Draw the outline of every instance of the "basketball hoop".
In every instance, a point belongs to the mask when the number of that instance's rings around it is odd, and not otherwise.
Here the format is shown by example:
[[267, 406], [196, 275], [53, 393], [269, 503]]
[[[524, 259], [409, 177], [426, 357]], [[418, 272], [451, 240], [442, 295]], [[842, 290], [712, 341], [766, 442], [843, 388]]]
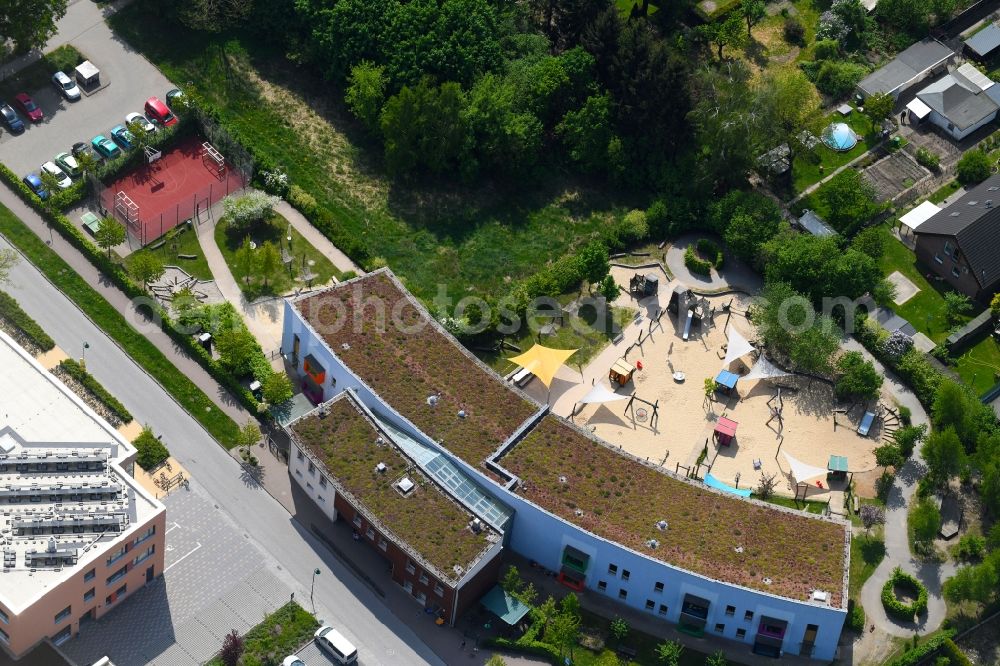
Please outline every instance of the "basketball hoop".
[[161, 151], [150, 146], [146, 146], [144, 149], [147, 164], [151, 164], [155, 162], [160, 159], [162, 155]]

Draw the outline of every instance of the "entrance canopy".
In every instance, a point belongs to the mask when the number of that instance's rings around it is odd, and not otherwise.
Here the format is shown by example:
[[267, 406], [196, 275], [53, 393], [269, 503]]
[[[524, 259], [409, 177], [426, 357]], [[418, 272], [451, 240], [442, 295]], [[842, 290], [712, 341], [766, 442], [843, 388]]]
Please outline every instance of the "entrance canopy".
[[936, 205], [930, 201], [926, 201], [899, 218], [901, 223], [912, 231], [917, 230], [919, 226], [939, 212], [941, 209]]
[[742, 378], [746, 381], [760, 379], [765, 379], [774, 378], [791, 375], [793, 373], [786, 371], [770, 362], [762, 353], [761, 355], [748, 373]]
[[926, 104], [918, 98], [915, 98], [907, 104], [907, 108], [911, 114], [913, 116], [922, 121], [927, 115], [929, 115], [932, 109]]
[[530, 611], [529, 607], [513, 597], [497, 585], [490, 590], [481, 600], [482, 605], [508, 625], [514, 626]]
[[826, 476], [828, 469], [811, 465], [798, 460], [790, 455], [786, 452], [782, 452], [791, 468], [791, 472], [796, 482], [802, 483], [817, 477]]
[[536, 343], [530, 350], [518, 356], [508, 359], [512, 362], [529, 371], [541, 380], [549, 388], [553, 377], [566, 360], [575, 353], [575, 349], [569, 350], [549, 348]]
[[728, 334], [727, 349], [723, 367], [727, 369], [732, 362], [749, 353], [755, 350], [751, 343], [734, 327], [730, 327]]
[[628, 399], [628, 395], [617, 394], [602, 384], [595, 384], [592, 388], [579, 402], [583, 404], [600, 403], [610, 402]]

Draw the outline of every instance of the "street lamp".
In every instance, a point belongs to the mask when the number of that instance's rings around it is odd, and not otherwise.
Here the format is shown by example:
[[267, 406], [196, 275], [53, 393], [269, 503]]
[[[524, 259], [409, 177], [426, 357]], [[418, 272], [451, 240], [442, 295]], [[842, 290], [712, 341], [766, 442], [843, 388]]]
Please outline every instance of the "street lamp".
[[86, 363], [85, 358], [86, 350], [90, 347], [88, 342], [84, 341], [82, 348], [81, 365], [85, 371], [86, 367]]
[[315, 580], [317, 575], [320, 575], [321, 572], [319, 568], [315, 568], [313, 572], [312, 581], [311, 585], [310, 598], [312, 609], [313, 616], [315, 614], [314, 594]]

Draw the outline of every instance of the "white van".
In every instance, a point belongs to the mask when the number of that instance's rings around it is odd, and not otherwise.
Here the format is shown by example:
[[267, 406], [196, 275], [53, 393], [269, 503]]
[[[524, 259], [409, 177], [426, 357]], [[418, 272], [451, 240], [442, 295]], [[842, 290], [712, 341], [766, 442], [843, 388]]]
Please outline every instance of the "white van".
[[332, 627], [328, 625], [325, 625], [316, 631], [314, 637], [316, 642], [319, 647], [327, 652], [339, 663], [346, 665], [356, 663], [358, 654], [356, 649], [345, 637]]

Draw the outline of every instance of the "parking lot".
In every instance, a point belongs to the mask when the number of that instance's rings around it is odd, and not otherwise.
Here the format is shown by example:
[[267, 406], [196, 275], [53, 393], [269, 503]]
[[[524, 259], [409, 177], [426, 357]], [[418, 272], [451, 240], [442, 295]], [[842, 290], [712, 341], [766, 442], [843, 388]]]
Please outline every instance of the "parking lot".
[[37, 171], [42, 163], [53, 159], [56, 154], [69, 150], [75, 142], [88, 142], [98, 134], [108, 134], [112, 127], [125, 123], [125, 115], [133, 111], [142, 113], [144, 101], [153, 95], [163, 99], [166, 92], [175, 86], [144, 58], [138, 57], [116, 37], [105, 23], [99, 22], [72, 38], [70, 42], [101, 71], [101, 80], [109, 85], [90, 96], [83, 95], [79, 102], [67, 102], [51, 84], [40, 90], [25, 90], [45, 113], [42, 123], [32, 124], [21, 114], [27, 130], [21, 135], [11, 135], [4, 127], [0, 134], [0, 161], [20, 176]]
[[[308, 666], [339, 666], [338, 662], [329, 657], [327, 653], [320, 649], [315, 642], [312, 642], [295, 654]], [[363, 655], [359, 654], [358, 664], [364, 664], [365, 662]]]

